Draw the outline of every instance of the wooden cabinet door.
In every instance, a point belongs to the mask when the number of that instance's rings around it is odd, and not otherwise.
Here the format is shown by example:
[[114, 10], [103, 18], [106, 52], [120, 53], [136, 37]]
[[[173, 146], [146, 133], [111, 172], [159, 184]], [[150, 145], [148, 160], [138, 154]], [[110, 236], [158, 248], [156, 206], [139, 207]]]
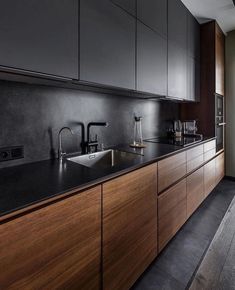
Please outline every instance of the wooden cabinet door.
[[137, 18], [146, 25], [162, 36], [167, 37], [167, 1], [165, 0], [137, 0]]
[[158, 241], [159, 251], [161, 251], [168, 242], [177, 232], [186, 221], [186, 203], [187, 199], [186, 192], [186, 178], [180, 182], [163, 193], [158, 197]]
[[101, 273], [101, 186], [96, 187], [42, 208], [0, 225], [0, 270], [1, 268], [0, 281], [1, 289], [100, 289]]
[[158, 192], [160, 192], [164, 190], [171, 185], [186, 175], [186, 151], [184, 151], [184, 152], [176, 154], [175, 155], [159, 161], [158, 166]]
[[215, 148], [216, 148], [216, 140], [214, 140], [204, 143], [204, 153], [205, 153]]
[[24, 0], [19, 1], [15, 0], [2, 0], [0, 4], [0, 37], [1, 41], [0, 50], [0, 66], [21, 70], [29, 71], [35, 73], [40, 73], [74, 79], [78, 79], [78, 10], [78, 0]]
[[224, 176], [225, 174], [225, 168], [224, 153], [221, 154], [216, 157], [216, 184], [218, 184]]
[[203, 167], [202, 167], [187, 177], [187, 218], [189, 218], [202, 202], [204, 199], [204, 172]]
[[206, 198], [211, 192], [214, 189], [215, 185], [215, 159], [213, 159], [205, 165], [204, 166], [204, 192]]
[[225, 92], [225, 45], [225, 37], [223, 33], [217, 24], [216, 23], [216, 27], [215, 46], [215, 53], [216, 55], [215, 60], [216, 78], [215, 87], [215, 91], [216, 93], [224, 96]]
[[129, 289], [132, 285], [157, 255], [157, 164], [154, 164], [135, 171], [112, 180], [103, 184], [103, 289], [107, 290], [114, 289]]
[[213, 158], [215, 156], [216, 152], [216, 140], [211, 140], [213, 141], [210, 141], [204, 144], [204, 162], [206, 162]]
[[199, 145], [191, 149], [189, 149], [186, 151], [187, 157], [187, 173], [189, 173], [196, 169], [202, 165], [204, 161], [203, 150], [203, 145]]
[[97, 84], [135, 90], [135, 48], [136, 22], [135, 18], [130, 15], [125, 11], [110, 1], [108, 0], [81, 0], [80, 3], [80, 80]]
[[167, 40], [163, 38], [158, 34], [145, 25], [138, 21], [137, 24], [137, 90], [139, 91], [165, 96], [167, 95]]

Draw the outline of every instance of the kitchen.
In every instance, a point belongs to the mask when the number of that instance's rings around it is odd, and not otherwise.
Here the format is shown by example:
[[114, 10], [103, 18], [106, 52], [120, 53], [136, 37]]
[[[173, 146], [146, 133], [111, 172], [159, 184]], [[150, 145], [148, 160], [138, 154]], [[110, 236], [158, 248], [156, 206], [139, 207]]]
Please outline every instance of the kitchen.
[[[0, 289], [213, 289], [234, 289], [235, 278], [232, 272], [234, 252], [230, 252], [235, 243], [232, 235], [235, 231], [233, 223], [235, 196], [234, 137], [234, 98], [235, 22], [234, 17], [235, 7], [232, 0], [220, 0], [215, 6], [211, 1], [179, 0], [40, 0], [2, 0], [0, 4], [0, 81], [1, 107], [0, 124]], [[224, 251], [218, 258], [216, 250], [221, 244]]]

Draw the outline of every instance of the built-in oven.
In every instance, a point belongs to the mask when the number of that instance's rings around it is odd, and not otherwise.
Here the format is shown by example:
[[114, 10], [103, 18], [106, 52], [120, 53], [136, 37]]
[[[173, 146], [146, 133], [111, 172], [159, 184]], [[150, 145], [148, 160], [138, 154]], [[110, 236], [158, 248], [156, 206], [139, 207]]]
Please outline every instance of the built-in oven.
[[215, 121], [215, 126], [216, 144], [216, 148], [217, 152], [223, 149], [224, 147], [225, 129], [225, 124], [226, 126], [224, 115], [224, 98], [222, 95], [216, 94], [215, 97], [215, 103], [216, 107], [215, 114], [216, 112]]

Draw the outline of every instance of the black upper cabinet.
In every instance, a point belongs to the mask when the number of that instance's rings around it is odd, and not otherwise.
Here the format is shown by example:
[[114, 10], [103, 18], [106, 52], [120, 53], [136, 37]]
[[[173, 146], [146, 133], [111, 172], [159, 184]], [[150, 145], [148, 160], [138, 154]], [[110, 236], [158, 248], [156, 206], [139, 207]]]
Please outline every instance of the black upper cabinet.
[[187, 80], [187, 100], [199, 102], [197, 101], [200, 101], [200, 26], [196, 19], [192, 16], [192, 15], [188, 10], [188, 26], [187, 24], [188, 30], [188, 60], [187, 75], [188, 79]]
[[142, 22], [154, 30], [161, 35], [167, 37], [167, 1], [165, 0], [137, 0], [137, 18]]
[[182, 99], [186, 100], [188, 91], [187, 83], [188, 77], [187, 79], [188, 60], [187, 55], [187, 51], [181, 48], [173, 42], [169, 42], [168, 47], [168, 97], [171, 98], [178, 99]]
[[168, 40], [173, 43], [180, 47], [186, 51], [187, 51], [187, 15], [188, 11], [180, 0], [168, 0]]
[[189, 56], [188, 58], [187, 77], [187, 100], [197, 102], [201, 101], [200, 100], [200, 64], [198, 60]]
[[0, 3], [0, 37], [1, 41], [0, 50], [0, 66], [27, 71], [46, 74], [73, 79], [78, 79], [78, 1], [76, 0], [21, 0], [2, 0]]
[[148, 27], [138, 21], [137, 26], [137, 91], [140, 91], [159, 95], [166, 96], [167, 92], [167, 40], [156, 33]]
[[188, 76], [187, 78], [188, 60], [187, 54], [188, 49], [187, 32], [187, 15], [188, 11], [180, 0], [168, 0], [168, 97], [172, 98], [181, 99], [187, 99], [187, 93], [188, 91], [187, 84]]
[[200, 25], [190, 12], [188, 12], [188, 50], [189, 56], [194, 58], [198, 60], [200, 60]]
[[136, 16], [136, 0], [109, 0], [112, 2], [117, 5], [118, 5], [125, 10], [134, 16]]
[[80, 80], [82, 81], [128, 89], [135, 89], [135, 18], [119, 7], [115, 5], [109, 0], [81, 0], [80, 4]]

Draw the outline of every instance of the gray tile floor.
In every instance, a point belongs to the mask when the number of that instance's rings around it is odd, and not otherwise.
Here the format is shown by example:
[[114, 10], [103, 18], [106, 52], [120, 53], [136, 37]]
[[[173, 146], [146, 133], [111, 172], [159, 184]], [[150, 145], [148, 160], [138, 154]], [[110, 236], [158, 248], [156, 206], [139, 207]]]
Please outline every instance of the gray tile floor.
[[143, 274], [131, 289], [134, 290], [180, 290], [187, 289], [193, 276], [206, 252], [227, 210], [230, 203], [235, 195], [235, 182], [225, 179], [220, 182], [220, 183], [187, 222], [157, 258]]

